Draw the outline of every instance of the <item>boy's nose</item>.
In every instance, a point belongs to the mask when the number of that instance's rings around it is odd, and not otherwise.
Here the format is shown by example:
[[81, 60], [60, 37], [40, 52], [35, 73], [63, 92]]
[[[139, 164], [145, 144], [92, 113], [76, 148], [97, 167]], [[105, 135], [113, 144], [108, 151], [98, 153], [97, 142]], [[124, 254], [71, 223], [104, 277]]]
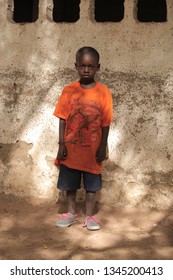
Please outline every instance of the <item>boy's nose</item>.
[[89, 72], [89, 67], [87, 66], [84, 67], [84, 72]]

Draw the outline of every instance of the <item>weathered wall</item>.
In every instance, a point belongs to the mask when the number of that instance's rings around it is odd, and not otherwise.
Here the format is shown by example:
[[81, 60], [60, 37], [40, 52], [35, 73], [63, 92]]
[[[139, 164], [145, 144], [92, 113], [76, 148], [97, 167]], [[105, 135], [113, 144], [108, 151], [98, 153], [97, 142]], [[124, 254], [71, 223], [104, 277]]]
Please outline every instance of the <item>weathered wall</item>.
[[136, 1], [125, 0], [125, 19], [118, 23], [98, 23], [94, 21], [92, 0], [82, 0], [80, 7], [80, 20], [75, 23], [65, 23], [57, 24], [51, 20], [51, 1], [42, 0], [39, 7], [40, 11], [39, 18], [35, 23], [25, 24], [14, 24], [11, 19], [11, 1], [0, 0], [0, 27], [1, 31], [0, 52], [1, 63], [0, 68], [0, 118], [1, 122], [0, 147], [0, 192], [41, 196], [50, 198], [57, 197], [56, 182], [58, 171], [53, 164], [57, 150], [58, 128], [58, 120], [52, 116], [54, 108], [63, 86], [78, 78], [74, 69], [74, 57], [77, 49], [85, 45], [91, 45], [99, 50], [101, 57], [101, 70], [99, 74], [99, 80], [107, 85], [112, 91], [114, 103], [114, 122], [111, 128], [109, 140], [110, 159], [105, 163], [103, 175], [104, 187], [99, 197], [102, 202], [125, 206], [148, 206], [160, 208], [169, 208], [173, 206], [173, 79], [173, 5], [172, 0], [167, 0], [168, 14], [168, 21], [164, 23], [140, 23], [135, 19]]

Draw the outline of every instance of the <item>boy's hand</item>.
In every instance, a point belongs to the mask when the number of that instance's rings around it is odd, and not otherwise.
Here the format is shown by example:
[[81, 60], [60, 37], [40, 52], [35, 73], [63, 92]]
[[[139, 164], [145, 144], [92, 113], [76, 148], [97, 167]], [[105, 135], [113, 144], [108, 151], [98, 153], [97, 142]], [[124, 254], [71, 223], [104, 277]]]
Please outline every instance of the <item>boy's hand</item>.
[[97, 151], [96, 154], [96, 160], [99, 162], [101, 162], [105, 160], [106, 158], [106, 146], [100, 146]]
[[59, 148], [57, 156], [57, 159], [64, 160], [66, 159], [67, 155], [67, 150], [65, 144], [59, 144]]

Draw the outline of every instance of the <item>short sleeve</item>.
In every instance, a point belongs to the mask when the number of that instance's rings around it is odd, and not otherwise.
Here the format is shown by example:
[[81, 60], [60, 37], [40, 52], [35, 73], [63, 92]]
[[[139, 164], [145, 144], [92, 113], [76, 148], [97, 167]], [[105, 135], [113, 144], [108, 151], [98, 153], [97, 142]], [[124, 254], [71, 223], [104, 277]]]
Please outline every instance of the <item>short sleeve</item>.
[[68, 92], [64, 89], [62, 92], [62, 93], [56, 105], [53, 115], [59, 118], [65, 119], [66, 120], [68, 116], [69, 111], [69, 107]]
[[107, 87], [104, 93], [102, 107], [102, 119], [101, 126], [103, 127], [110, 126], [111, 123], [113, 118], [113, 110], [112, 99], [112, 95], [109, 90]]

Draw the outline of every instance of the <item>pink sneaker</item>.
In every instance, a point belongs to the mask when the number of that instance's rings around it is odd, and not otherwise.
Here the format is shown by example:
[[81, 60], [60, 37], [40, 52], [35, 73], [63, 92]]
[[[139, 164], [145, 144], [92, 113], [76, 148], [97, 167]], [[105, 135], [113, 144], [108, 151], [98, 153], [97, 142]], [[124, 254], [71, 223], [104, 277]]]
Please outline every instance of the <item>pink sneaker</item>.
[[97, 217], [91, 216], [87, 216], [85, 219], [84, 223], [84, 227], [88, 228], [87, 229], [92, 231], [93, 230], [98, 230], [100, 229], [100, 225], [96, 218]]
[[63, 213], [60, 219], [60, 220], [55, 223], [55, 226], [63, 228], [68, 227], [76, 222], [77, 221], [76, 217], [77, 219], [77, 214], [67, 213]]

